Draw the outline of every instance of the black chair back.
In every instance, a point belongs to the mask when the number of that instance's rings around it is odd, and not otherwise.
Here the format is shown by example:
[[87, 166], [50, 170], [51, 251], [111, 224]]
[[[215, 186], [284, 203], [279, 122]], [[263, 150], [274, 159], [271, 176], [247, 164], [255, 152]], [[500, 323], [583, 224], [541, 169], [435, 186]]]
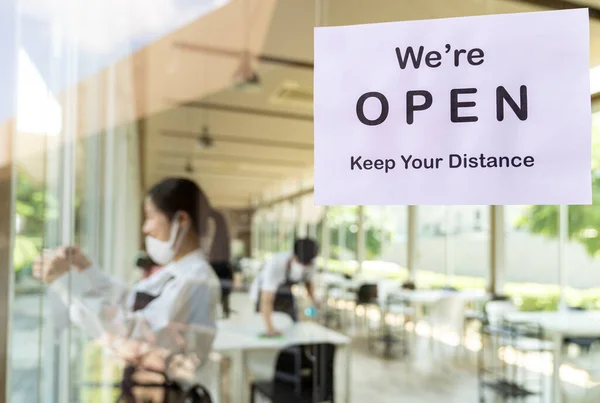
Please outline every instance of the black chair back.
[[411, 291], [416, 290], [416, 285], [413, 281], [407, 280], [409, 281], [405, 281], [401, 286], [402, 289], [405, 290]]
[[356, 300], [357, 305], [376, 304], [378, 301], [378, 288], [377, 284], [364, 284], [359, 287], [357, 294], [357, 302]]
[[[564, 344], [574, 344], [580, 347], [584, 351], [589, 352], [592, 346], [596, 343], [600, 341], [600, 338], [573, 337], [563, 339]], [[575, 312], [584, 312], [588, 310], [584, 307], [576, 306], [567, 306], [567, 310]]]
[[[276, 396], [284, 396], [291, 386], [293, 387], [293, 392], [296, 397], [300, 398], [302, 402], [315, 402], [334, 401], [334, 375], [335, 345], [328, 343], [321, 344], [310, 344], [293, 346], [281, 352], [278, 357], [276, 365], [276, 375], [274, 381], [274, 390]], [[294, 362], [296, 367], [294, 372], [294, 377], [281, 376], [281, 371], [289, 372], [291, 362], [290, 351], [296, 352]]]

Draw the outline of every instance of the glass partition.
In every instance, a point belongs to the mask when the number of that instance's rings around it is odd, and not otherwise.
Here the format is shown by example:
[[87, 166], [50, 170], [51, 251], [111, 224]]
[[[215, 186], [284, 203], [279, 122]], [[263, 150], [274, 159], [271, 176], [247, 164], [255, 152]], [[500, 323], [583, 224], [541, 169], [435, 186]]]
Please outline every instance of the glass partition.
[[407, 260], [407, 246], [408, 210], [406, 206], [366, 206], [363, 210], [363, 225], [365, 245], [365, 260], [362, 265], [364, 273], [373, 272], [380, 276], [403, 277], [408, 275], [406, 268]]
[[[15, 163], [17, 170], [14, 186], [15, 192], [16, 233], [13, 252], [15, 273], [11, 334], [12, 343], [9, 367], [11, 383], [9, 394], [11, 402], [86, 402], [115, 401], [115, 388], [87, 387], [86, 382], [114, 382], [120, 380], [120, 373], [111, 372], [113, 362], [80, 331], [69, 323], [69, 308], [74, 298], [71, 275], [67, 275], [67, 292], [61, 299], [32, 275], [33, 261], [45, 251], [64, 246], [79, 245], [84, 253], [98, 266], [129, 283], [139, 278], [133, 259], [140, 247], [141, 178], [137, 124], [122, 123], [134, 121], [135, 106], [131, 65], [110, 65], [110, 60], [88, 48], [83, 52], [82, 34], [101, 36], [108, 26], [94, 24], [84, 33], [78, 30], [81, 15], [58, 9], [41, 17], [25, 6], [17, 16], [22, 30], [17, 46], [17, 93], [15, 121]], [[71, 8], [80, 7], [70, 0], [60, 3]], [[105, 75], [93, 76], [103, 67]], [[130, 46], [124, 39], [118, 46]]]

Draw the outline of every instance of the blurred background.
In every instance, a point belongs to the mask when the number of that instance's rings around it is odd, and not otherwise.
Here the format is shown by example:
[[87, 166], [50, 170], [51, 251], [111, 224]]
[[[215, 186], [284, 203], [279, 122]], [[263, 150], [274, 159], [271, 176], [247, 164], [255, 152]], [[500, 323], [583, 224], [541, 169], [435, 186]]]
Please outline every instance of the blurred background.
[[[236, 271], [236, 284], [244, 292], [245, 277], [275, 252], [291, 249], [295, 237], [310, 236], [318, 240], [322, 251], [318, 264], [323, 271], [380, 279], [413, 280], [419, 288], [477, 289], [511, 296], [521, 311], [555, 311], [561, 304], [600, 310], [600, 74], [600, 0], [502, 0], [246, 0], [6, 0], [0, 3], [0, 47], [4, 56], [0, 69], [0, 164], [2, 168], [0, 228], [2, 271], [2, 337], [7, 364], [1, 388], [11, 402], [71, 402], [114, 401], [114, 391], [82, 389], [82, 378], [119, 376], [103, 364], [104, 352], [88, 348], [84, 337], [74, 328], [59, 336], [53, 334], [44, 289], [31, 275], [33, 261], [42, 249], [77, 242], [106, 270], [133, 283], [139, 277], [134, 258], [143, 245], [141, 207], [145, 190], [165, 176], [191, 177], [203, 187], [214, 206], [224, 211], [232, 238], [231, 252]], [[591, 100], [593, 111], [593, 206], [315, 206], [313, 200], [313, 27], [536, 11], [576, 7], [590, 7]]]

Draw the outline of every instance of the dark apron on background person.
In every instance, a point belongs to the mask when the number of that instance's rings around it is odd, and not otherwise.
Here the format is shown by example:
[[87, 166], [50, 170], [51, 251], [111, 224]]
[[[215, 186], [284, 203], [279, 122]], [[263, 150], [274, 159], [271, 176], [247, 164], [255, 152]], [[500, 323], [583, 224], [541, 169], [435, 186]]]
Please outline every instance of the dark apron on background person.
[[[276, 291], [273, 307], [273, 312], [282, 312], [288, 314], [294, 322], [298, 322], [298, 316], [295, 298], [292, 291], [292, 287], [299, 283], [290, 279], [291, 264], [292, 260], [290, 258], [286, 265], [284, 283], [280, 285]], [[256, 312], [260, 312], [261, 295], [260, 284], [259, 285], [259, 297], [256, 306]]]

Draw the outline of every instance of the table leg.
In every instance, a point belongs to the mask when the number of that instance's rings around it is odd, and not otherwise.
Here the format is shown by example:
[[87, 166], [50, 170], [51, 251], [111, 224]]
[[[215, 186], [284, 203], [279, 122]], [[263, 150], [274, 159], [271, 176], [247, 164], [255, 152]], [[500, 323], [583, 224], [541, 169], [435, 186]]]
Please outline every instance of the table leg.
[[229, 383], [230, 396], [229, 403], [242, 403], [247, 401], [244, 400], [244, 393], [248, 387], [245, 376], [246, 376], [245, 365], [245, 354], [241, 349], [230, 353], [231, 367]]
[[350, 343], [346, 347], [346, 374], [345, 387], [346, 391], [345, 396], [345, 403], [351, 403], [351, 391], [352, 385], [351, 378], [352, 356]]
[[553, 338], [553, 344], [554, 348], [553, 355], [553, 370], [551, 390], [551, 403], [562, 403], [561, 384], [560, 373], [560, 369], [562, 361], [562, 344], [563, 338], [561, 334], [556, 334]]

